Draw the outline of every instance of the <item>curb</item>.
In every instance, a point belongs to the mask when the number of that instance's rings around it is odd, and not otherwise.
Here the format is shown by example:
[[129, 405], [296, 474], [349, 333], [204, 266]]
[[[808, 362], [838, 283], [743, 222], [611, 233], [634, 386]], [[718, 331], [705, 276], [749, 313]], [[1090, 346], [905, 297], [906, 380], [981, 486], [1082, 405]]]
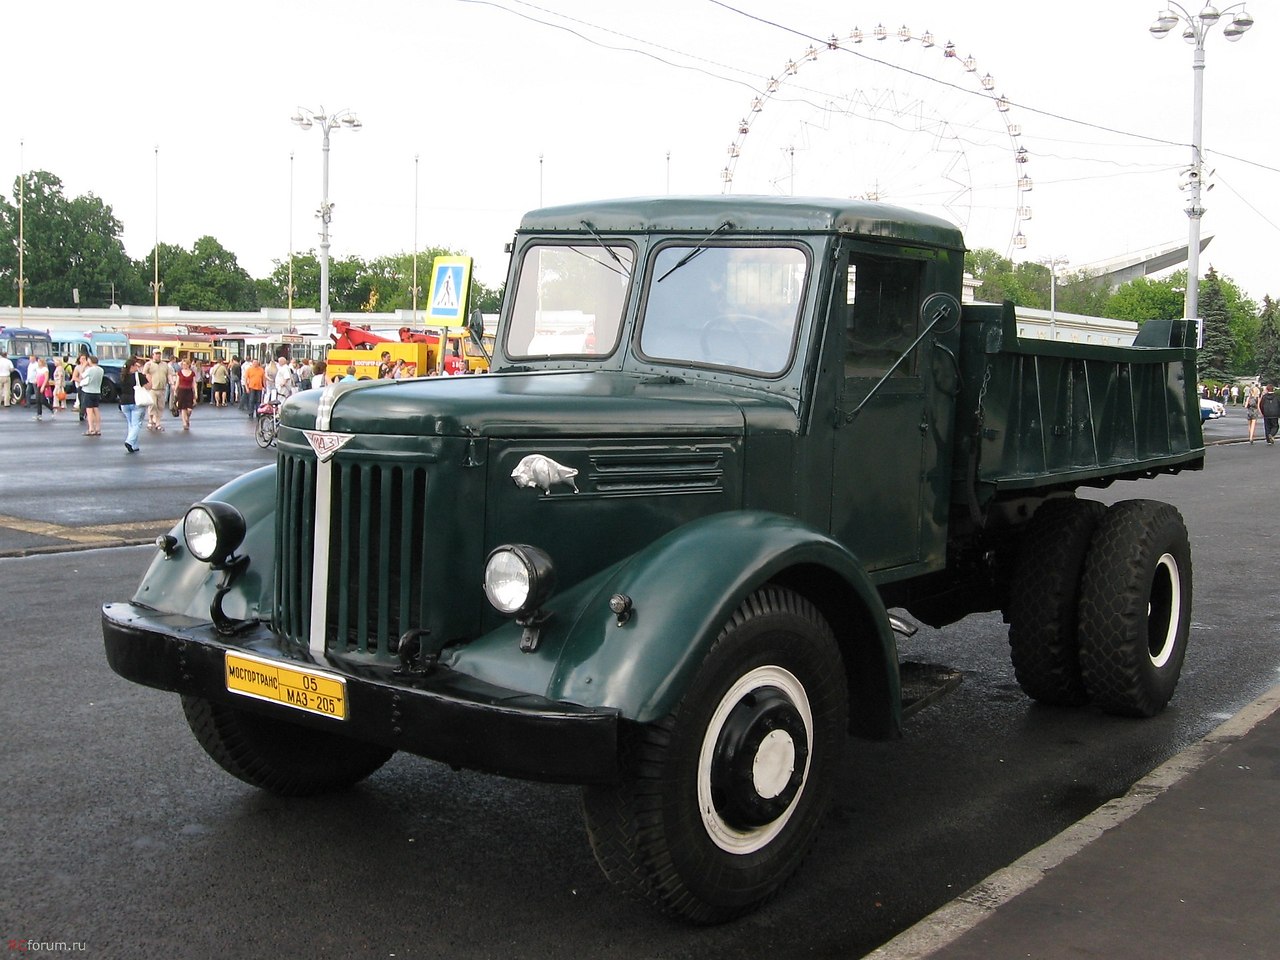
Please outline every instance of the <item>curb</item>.
[[90, 543], [65, 543], [4, 550], [0, 550], [0, 559], [15, 558], [76, 552], [83, 552], [89, 550], [156, 544], [156, 536], [144, 538], [122, 538]]
[[977, 926], [1002, 905], [1035, 885], [1048, 873], [1114, 827], [1120, 825], [1175, 784], [1207, 763], [1227, 746], [1239, 740], [1261, 722], [1280, 709], [1280, 685], [1270, 689], [1196, 743], [1174, 756], [1133, 785], [1124, 796], [1111, 801], [1005, 868], [999, 870], [867, 955], [863, 960], [924, 960]]

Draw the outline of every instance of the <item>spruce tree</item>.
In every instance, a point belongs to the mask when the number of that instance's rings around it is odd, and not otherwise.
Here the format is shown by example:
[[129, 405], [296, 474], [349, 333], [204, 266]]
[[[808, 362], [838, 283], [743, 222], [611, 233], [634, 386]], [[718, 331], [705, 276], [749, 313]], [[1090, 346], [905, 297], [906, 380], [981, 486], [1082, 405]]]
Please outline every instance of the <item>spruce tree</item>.
[[1197, 368], [1201, 382], [1224, 384], [1230, 379], [1230, 367], [1235, 348], [1235, 341], [1230, 329], [1227, 303], [1217, 271], [1211, 266], [1201, 286], [1199, 301], [1199, 312], [1204, 324], [1204, 341], [1197, 360]]
[[1260, 327], [1255, 344], [1255, 353], [1259, 376], [1264, 384], [1280, 385], [1280, 307], [1268, 296], [1264, 296], [1260, 320]]

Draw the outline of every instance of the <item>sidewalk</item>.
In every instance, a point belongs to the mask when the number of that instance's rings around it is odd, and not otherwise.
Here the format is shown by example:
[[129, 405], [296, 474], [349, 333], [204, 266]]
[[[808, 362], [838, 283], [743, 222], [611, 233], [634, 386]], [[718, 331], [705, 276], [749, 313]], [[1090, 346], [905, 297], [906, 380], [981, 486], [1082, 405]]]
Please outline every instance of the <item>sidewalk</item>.
[[1086, 958], [1145, 960], [1272, 960], [1280, 953], [1280, 689], [1276, 686], [1198, 743], [1149, 774], [1123, 797], [1109, 803], [1047, 843], [987, 879], [869, 955], [867, 960], [1080, 960]]

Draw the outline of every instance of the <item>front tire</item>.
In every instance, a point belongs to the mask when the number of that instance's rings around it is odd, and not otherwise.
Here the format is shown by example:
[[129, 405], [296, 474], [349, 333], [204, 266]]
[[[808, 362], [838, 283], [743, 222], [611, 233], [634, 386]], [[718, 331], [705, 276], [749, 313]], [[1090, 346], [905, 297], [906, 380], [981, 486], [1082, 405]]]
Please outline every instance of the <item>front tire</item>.
[[831, 628], [810, 602], [791, 590], [768, 585], [750, 596], [725, 624], [679, 706], [662, 721], [635, 729], [624, 749], [622, 782], [615, 786], [587, 787], [583, 795], [584, 812], [594, 853], [605, 874], [632, 895], [673, 916], [701, 923], [722, 922], [749, 912], [771, 899], [800, 865], [815, 836], [829, 797], [846, 730], [848, 704], [843, 662]]
[[1095, 702], [1108, 712], [1122, 715], [1150, 717], [1161, 711], [1171, 699], [1179, 679], [1189, 634], [1192, 602], [1192, 566], [1189, 540], [1183, 519], [1174, 507], [1157, 501], [1135, 500], [1114, 504], [1100, 522], [1094, 534], [1081, 589], [1080, 614], [1080, 654], [1083, 679]]
[[342, 790], [366, 778], [386, 763], [394, 753], [392, 749], [305, 727], [200, 698], [183, 696], [182, 705], [187, 721], [197, 740], [211, 758], [230, 774], [251, 785], [282, 796], [309, 796]]

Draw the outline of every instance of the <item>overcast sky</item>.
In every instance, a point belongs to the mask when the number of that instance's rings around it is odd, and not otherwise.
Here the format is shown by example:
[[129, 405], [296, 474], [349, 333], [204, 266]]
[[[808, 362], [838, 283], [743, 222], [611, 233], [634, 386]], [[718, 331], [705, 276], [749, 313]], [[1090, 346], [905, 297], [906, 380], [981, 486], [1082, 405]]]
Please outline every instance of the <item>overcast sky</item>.
[[[115, 209], [130, 256], [144, 258], [156, 240], [188, 247], [201, 235], [214, 235], [258, 278], [294, 250], [318, 247], [322, 136], [289, 123], [297, 107], [355, 110], [364, 127], [331, 134], [332, 255], [367, 258], [409, 250], [417, 247], [450, 246], [474, 255], [479, 279], [496, 287], [507, 269], [503, 250], [524, 211], [538, 206], [618, 196], [723, 192], [723, 169], [732, 163], [731, 191], [865, 196], [948, 215], [964, 226], [969, 247], [994, 247], [1019, 259], [1063, 257], [1075, 266], [1187, 239], [1186, 197], [1177, 188], [1191, 151], [1193, 48], [1175, 33], [1157, 42], [1147, 31], [1162, 4], [1143, 0], [897, 0], [893, 2], [713, 0], [363, 0], [222, 0], [215, 4], [115, 0], [46, 0], [5, 5], [8, 145], [0, 150], [0, 172], [8, 185], [22, 168], [53, 171], [70, 197], [92, 192]], [[1206, 44], [1204, 145], [1215, 188], [1204, 197], [1203, 233], [1216, 235], [1200, 263], [1230, 275], [1255, 299], [1280, 293], [1280, 149], [1274, 76], [1280, 53], [1280, 8], [1268, 1], [1247, 5], [1257, 24], [1238, 44], [1225, 41], [1220, 21]], [[849, 48], [805, 59], [810, 40], [834, 34]], [[855, 25], [869, 37], [859, 46], [847, 42]], [[1017, 192], [1018, 174], [1032, 178], [1031, 193]], [[882, 43], [870, 38], [878, 22], [891, 32]], [[1018, 229], [1028, 238], [1024, 250], [1009, 246]], [[1032, 218], [1016, 218], [1020, 198]], [[941, 54], [950, 39], [959, 57]]]

